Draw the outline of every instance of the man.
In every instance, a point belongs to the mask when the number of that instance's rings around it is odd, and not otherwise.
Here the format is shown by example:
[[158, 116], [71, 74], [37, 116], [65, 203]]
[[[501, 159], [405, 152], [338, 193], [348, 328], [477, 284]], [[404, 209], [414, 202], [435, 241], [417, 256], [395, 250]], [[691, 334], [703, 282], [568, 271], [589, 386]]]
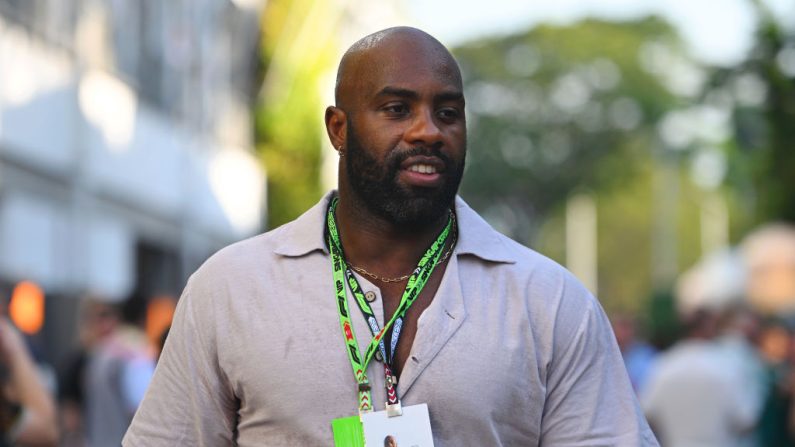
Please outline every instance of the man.
[[613, 330], [631, 383], [637, 395], [641, 393], [649, 374], [653, 367], [657, 354], [656, 349], [650, 344], [637, 335], [637, 322], [635, 318], [627, 315], [620, 315], [614, 317], [612, 324]]
[[41, 379], [35, 363], [29, 353], [23, 337], [5, 316], [4, 311], [0, 308], [0, 446], [53, 446], [57, 444], [59, 436], [58, 424], [54, 401]]
[[297, 220], [258, 237], [228, 247], [211, 258], [189, 280], [150, 389], [126, 437], [124, 446], [221, 445], [332, 445], [332, 421], [386, 409], [397, 421], [426, 403], [435, 445], [656, 445], [634, 397], [607, 319], [595, 299], [563, 268], [496, 232], [455, 195], [463, 172], [466, 136], [462, 80], [456, 61], [440, 43], [422, 31], [404, 27], [388, 29], [363, 38], [345, 53], [338, 71], [335, 106], [326, 109], [327, 134], [340, 155], [338, 188]]
[[751, 367], [739, 363], [735, 355], [730, 355], [725, 347], [719, 345], [715, 340], [719, 319], [715, 311], [700, 309], [687, 316], [685, 323], [686, 337], [661, 355], [655, 364], [640, 398], [644, 409], [664, 445], [678, 446], [711, 445], [728, 447], [746, 445], [752, 440], [747, 439], [758, 417], [760, 403], [750, 396], [757, 387], [752, 378], [740, 373], [742, 367]]
[[90, 349], [83, 374], [83, 384], [85, 392], [84, 407], [86, 443], [88, 447], [103, 447], [120, 443], [142, 399], [153, 374], [155, 364], [153, 351], [142, 328], [146, 307], [146, 300], [136, 292], [120, 306], [89, 300], [87, 312], [95, 313], [88, 318], [96, 318], [94, 340]]

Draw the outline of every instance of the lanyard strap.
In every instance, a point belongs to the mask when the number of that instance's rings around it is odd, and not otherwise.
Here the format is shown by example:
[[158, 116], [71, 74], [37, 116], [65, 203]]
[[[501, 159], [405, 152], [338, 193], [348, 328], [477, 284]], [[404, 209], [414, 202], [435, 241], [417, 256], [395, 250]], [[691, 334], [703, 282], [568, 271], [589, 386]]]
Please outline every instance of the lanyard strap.
[[[416, 300], [439, 261], [443, 249], [454, 223], [452, 217], [437, 238], [425, 252], [409, 279], [396, 311], [383, 329], [379, 328], [378, 322], [357, 281], [344, 259], [344, 254], [335, 221], [336, 197], [331, 202], [327, 217], [328, 234], [340, 323], [353, 373], [358, 385], [359, 393], [359, 412], [364, 413], [372, 410], [372, 402], [369, 383], [365, 369], [378, 349], [384, 359], [388, 404], [399, 403], [390, 366], [401, 330], [404, 316], [411, 304]], [[349, 313], [345, 288], [346, 279], [373, 335], [363, 358], [361, 357]], [[392, 338], [389, 353], [387, 353], [382, 339], [385, 332], [393, 326]]]
[[[394, 321], [389, 351], [386, 350], [383, 338], [378, 342], [378, 348], [384, 362], [385, 383], [388, 407], [399, 403], [399, 399], [396, 388], [396, 383], [392, 370], [394, 352], [396, 348], [400, 335], [402, 326], [403, 316], [401, 315]], [[349, 284], [354, 295], [371, 332], [374, 337], [379, 334], [380, 328], [372, 310], [366, 300], [359, 300], [363, 295], [361, 287], [349, 267], [345, 272]]]

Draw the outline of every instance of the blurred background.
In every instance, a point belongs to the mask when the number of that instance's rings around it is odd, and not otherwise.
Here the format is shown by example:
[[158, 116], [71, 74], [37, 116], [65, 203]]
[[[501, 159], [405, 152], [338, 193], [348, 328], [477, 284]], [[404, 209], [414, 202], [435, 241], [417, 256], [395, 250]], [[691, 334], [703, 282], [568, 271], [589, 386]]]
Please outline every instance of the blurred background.
[[[430, 32], [450, 48], [463, 67], [470, 148], [461, 195], [497, 229], [568, 267], [596, 294], [612, 319], [630, 375], [651, 421], [666, 445], [680, 445], [705, 431], [726, 436], [718, 445], [795, 445], [795, 413], [792, 409], [795, 308], [795, 2], [789, 0], [663, 1], [641, 0], [489, 1], [341, 0], [0, 0], [0, 302], [39, 368], [45, 386], [58, 400], [61, 445], [113, 445], [111, 433], [91, 433], [96, 405], [121, 407], [117, 426], [134, 410], [186, 279], [211, 254], [222, 246], [291, 221], [336, 184], [336, 156], [325, 137], [323, 109], [332, 102], [336, 66], [344, 50], [361, 36], [392, 25], [413, 25]], [[121, 397], [107, 390], [115, 367], [131, 378]], [[725, 383], [711, 395], [668, 390], [708, 390], [704, 383]], [[104, 354], [117, 366], [93, 367]], [[703, 415], [714, 410], [724, 419], [706, 422]]]

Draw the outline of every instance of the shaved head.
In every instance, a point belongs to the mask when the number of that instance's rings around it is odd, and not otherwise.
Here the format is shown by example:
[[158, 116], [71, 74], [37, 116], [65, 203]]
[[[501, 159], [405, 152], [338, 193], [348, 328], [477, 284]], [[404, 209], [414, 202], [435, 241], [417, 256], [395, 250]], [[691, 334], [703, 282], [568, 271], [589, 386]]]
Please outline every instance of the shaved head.
[[378, 70], [388, 69], [397, 64], [415, 64], [421, 59], [430, 60], [447, 72], [451, 81], [461, 89], [462, 85], [460, 70], [456, 61], [444, 45], [432, 36], [421, 30], [409, 27], [394, 27], [379, 31], [364, 37], [352, 45], [342, 57], [337, 74], [335, 90], [335, 101], [337, 106], [349, 112], [350, 103], [358, 93], [362, 92], [370, 80], [374, 78]]
[[364, 37], [349, 48], [342, 58], [338, 71], [335, 95], [336, 105], [326, 108], [326, 126], [331, 142], [340, 155], [339, 170], [339, 192], [341, 209], [356, 210], [365, 215], [399, 227], [403, 230], [423, 228], [445, 222], [463, 173], [466, 148], [465, 102], [460, 69], [450, 52], [435, 38], [415, 28], [397, 26]]

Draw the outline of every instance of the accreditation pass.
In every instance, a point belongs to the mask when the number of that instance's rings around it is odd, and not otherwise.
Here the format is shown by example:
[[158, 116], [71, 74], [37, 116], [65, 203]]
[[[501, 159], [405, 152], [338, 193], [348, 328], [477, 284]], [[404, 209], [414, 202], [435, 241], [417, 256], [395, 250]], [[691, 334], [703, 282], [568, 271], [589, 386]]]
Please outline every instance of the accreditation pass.
[[332, 422], [335, 447], [434, 447], [427, 403], [402, 407], [402, 416], [390, 417], [386, 411], [369, 412], [346, 418], [337, 419]]

